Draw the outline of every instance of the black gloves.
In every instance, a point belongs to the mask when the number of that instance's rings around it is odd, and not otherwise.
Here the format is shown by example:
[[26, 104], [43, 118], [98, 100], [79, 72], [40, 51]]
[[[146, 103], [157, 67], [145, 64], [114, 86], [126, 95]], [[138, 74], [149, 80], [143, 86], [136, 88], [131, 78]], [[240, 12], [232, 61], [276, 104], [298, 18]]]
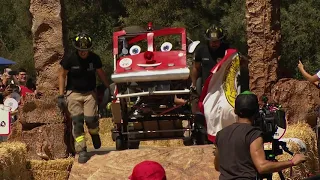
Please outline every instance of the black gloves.
[[67, 106], [64, 95], [59, 95], [58, 98], [58, 106], [61, 110], [65, 110], [63, 109], [67, 108]]
[[102, 100], [100, 104], [101, 106], [105, 108], [107, 105], [111, 100], [110, 89], [108, 88], [106, 88], [104, 92]]

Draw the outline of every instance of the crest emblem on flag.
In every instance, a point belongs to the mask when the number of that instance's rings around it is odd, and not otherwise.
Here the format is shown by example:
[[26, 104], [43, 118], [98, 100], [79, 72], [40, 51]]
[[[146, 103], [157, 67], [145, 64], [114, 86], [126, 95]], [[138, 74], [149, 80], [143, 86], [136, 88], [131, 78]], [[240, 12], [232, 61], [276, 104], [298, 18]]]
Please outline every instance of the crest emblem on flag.
[[223, 87], [226, 98], [230, 105], [234, 108], [235, 106], [235, 100], [237, 96], [240, 92], [240, 85], [239, 81], [240, 71], [240, 58], [238, 55], [234, 57], [234, 58], [230, 64], [228, 64], [224, 78]]

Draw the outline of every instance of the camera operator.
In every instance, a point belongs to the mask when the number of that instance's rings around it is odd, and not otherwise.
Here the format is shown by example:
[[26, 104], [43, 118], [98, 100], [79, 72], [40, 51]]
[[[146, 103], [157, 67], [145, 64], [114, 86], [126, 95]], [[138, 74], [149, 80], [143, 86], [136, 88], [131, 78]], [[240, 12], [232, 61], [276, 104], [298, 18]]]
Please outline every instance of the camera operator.
[[295, 154], [291, 160], [279, 162], [274, 162], [266, 160], [264, 149], [264, 142], [262, 136], [263, 132], [259, 128], [252, 125], [259, 113], [258, 97], [249, 91], [245, 91], [238, 95], [235, 102], [235, 112], [238, 116], [237, 122], [226, 127], [217, 133], [215, 147], [216, 145], [214, 165], [217, 171], [220, 171], [220, 180], [237, 179], [256, 179], [258, 174], [256, 173], [263, 174], [277, 172], [282, 170], [299, 164], [305, 161], [306, 157], [301, 154]]

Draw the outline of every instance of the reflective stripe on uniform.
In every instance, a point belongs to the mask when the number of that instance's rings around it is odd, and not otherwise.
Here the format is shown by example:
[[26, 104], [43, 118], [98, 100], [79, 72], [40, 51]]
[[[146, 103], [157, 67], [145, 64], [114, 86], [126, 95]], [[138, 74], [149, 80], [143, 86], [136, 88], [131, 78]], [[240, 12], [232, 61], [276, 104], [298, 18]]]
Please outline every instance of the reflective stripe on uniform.
[[75, 142], [80, 142], [85, 140], [85, 136], [84, 135], [80, 135], [82, 136], [78, 136], [75, 140], [77, 141]]

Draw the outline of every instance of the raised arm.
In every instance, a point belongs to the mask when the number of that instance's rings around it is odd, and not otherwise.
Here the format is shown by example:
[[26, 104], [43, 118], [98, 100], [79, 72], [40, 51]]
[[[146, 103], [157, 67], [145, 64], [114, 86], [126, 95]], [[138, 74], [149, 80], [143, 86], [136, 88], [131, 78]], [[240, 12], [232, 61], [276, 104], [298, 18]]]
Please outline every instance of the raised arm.
[[318, 85], [319, 78], [318, 73], [320, 76], [320, 72], [316, 73], [318, 74], [311, 75], [307, 72], [305, 70], [303, 65], [301, 61], [299, 61], [298, 66], [298, 68], [301, 73], [306, 80], [310, 82], [316, 84], [314, 85]]
[[305, 161], [306, 157], [304, 155], [300, 154], [296, 154], [293, 158], [294, 159], [286, 161], [278, 162], [274, 162], [267, 160], [265, 154], [263, 146], [263, 141], [262, 137], [258, 137], [257, 139], [253, 141], [250, 145], [250, 151], [251, 157], [256, 168], [260, 174], [265, 174], [270, 173], [277, 172], [282, 170], [299, 164]]

